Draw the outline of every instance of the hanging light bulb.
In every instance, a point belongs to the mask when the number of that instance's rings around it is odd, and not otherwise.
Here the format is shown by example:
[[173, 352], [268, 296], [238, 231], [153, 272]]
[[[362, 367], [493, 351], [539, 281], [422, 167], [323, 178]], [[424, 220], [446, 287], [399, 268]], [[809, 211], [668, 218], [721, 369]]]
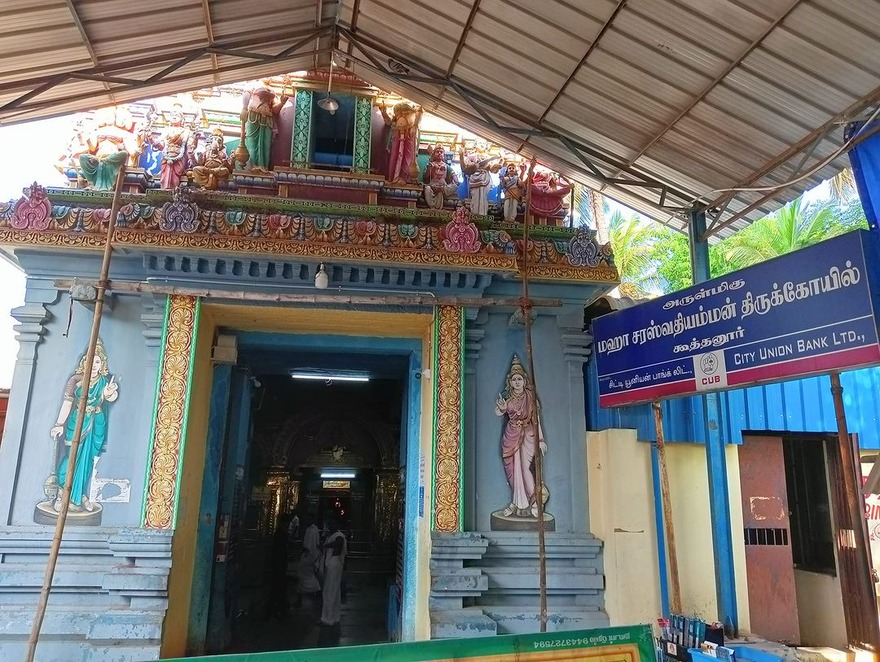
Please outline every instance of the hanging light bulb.
[[334, 62], [331, 56], [328, 84], [327, 96], [316, 103], [322, 109], [328, 112], [333, 116], [338, 109], [340, 104], [331, 95], [333, 71]]
[[329, 282], [329, 277], [325, 270], [323, 263], [320, 263], [317, 271], [315, 277], [315, 287], [318, 289], [327, 289]]

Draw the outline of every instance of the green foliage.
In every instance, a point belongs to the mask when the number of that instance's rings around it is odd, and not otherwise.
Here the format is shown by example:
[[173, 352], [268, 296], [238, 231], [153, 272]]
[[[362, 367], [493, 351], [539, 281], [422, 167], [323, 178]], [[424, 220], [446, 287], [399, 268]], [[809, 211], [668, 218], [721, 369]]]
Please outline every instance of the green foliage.
[[608, 219], [610, 241], [615, 258], [615, 262], [621, 277], [620, 294], [633, 299], [654, 297], [660, 290], [660, 280], [658, 276], [658, 262], [655, 256], [655, 245], [657, 237], [656, 224], [633, 216], [623, 216], [620, 211], [615, 211]]

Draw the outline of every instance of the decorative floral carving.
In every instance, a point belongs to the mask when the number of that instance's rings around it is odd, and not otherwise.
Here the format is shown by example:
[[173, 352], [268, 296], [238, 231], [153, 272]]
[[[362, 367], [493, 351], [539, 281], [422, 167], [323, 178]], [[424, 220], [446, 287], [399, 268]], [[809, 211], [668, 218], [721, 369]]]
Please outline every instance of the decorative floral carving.
[[144, 517], [144, 528], [170, 529], [173, 525], [177, 496], [176, 491], [184, 433], [185, 414], [188, 404], [197, 318], [199, 305], [197, 297], [173, 295], [169, 299], [166, 335], [161, 359], [159, 389], [149, 469]]
[[471, 220], [470, 213], [466, 207], [460, 205], [453, 214], [452, 220], [441, 230], [442, 243], [445, 250], [457, 253], [475, 253], [479, 251], [481, 246], [479, 230]]
[[596, 233], [582, 226], [575, 236], [570, 239], [567, 252], [568, 262], [573, 266], [587, 266], [594, 267], [599, 265], [601, 261], [600, 249], [596, 240]]
[[462, 309], [455, 306], [439, 306], [437, 314], [438, 318], [437, 361], [437, 416], [435, 446], [435, 486], [434, 529], [440, 531], [459, 531], [462, 525], [461, 474], [463, 425], [461, 402], [462, 395], [463, 325]]
[[45, 189], [35, 182], [31, 185], [23, 189], [23, 196], [15, 203], [10, 225], [15, 229], [22, 230], [28, 229], [41, 231], [46, 230], [50, 227], [52, 209]]
[[168, 232], [178, 231], [190, 234], [195, 232], [198, 228], [198, 221], [199, 209], [191, 200], [192, 194], [187, 188], [179, 187], [173, 192], [173, 201], [165, 204], [162, 209], [162, 214], [159, 226], [161, 230]]

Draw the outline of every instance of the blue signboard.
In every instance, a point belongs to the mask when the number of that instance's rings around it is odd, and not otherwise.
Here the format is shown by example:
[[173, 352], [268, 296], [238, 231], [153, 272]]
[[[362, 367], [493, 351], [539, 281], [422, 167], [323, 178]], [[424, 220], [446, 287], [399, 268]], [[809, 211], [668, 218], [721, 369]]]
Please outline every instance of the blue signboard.
[[598, 368], [600, 406], [613, 407], [871, 365], [880, 362], [875, 297], [880, 291], [880, 236], [859, 230], [637, 306], [600, 317], [593, 322], [594, 350]]

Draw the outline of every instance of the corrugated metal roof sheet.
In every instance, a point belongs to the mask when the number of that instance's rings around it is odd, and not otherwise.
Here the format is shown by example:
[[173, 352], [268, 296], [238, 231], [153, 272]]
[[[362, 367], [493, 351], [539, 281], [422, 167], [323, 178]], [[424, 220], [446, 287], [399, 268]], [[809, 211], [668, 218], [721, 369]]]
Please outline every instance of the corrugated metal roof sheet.
[[842, 123], [862, 116], [880, 101], [880, 4], [875, 0], [589, 0], [451, 0], [443, 4], [421, 0], [183, 0], [171, 4], [157, 0], [28, 0], [0, 10], [0, 122], [12, 122], [309, 68], [326, 61], [330, 49], [355, 74], [386, 90], [407, 96], [445, 118], [527, 156], [535, 156], [561, 171], [655, 218], [683, 228], [680, 210], [702, 197], [721, 211], [711, 229], [724, 235], [760, 217], [848, 164], [842, 154], [811, 176], [784, 191], [715, 193], [716, 188], [778, 186], [833, 155], [842, 143]]

